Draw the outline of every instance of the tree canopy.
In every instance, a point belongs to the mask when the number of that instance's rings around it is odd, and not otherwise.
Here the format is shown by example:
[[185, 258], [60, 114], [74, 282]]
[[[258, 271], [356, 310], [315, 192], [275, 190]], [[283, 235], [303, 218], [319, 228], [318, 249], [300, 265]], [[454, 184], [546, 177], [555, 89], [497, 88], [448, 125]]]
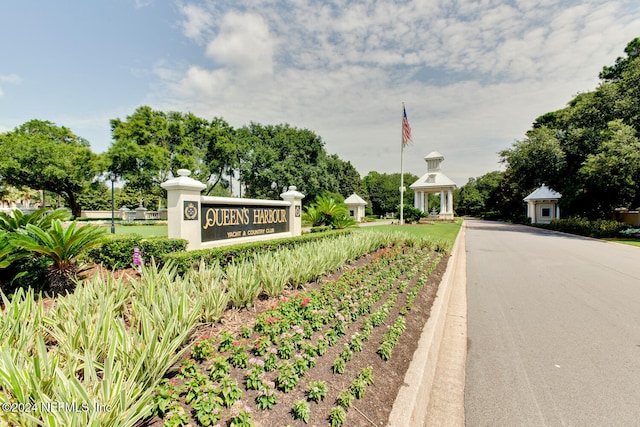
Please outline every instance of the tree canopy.
[[[400, 173], [389, 174], [370, 171], [363, 179], [363, 184], [371, 202], [371, 209], [375, 215], [382, 215], [395, 212], [399, 204], [399, 190], [401, 181], [401, 177]], [[404, 173], [404, 182], [406, 189], [404, 196], [405, 204], [413, 204], [414, 196], [414, 191], [409, 188], [411, 184], [419, 179], [419, 177], [409, 173]]]
[[326, 190], [335, 192], [339, 191], [337, 178], [329, 172], [328, 158], [321, 138], [310, 130], [292, 127], [287, 124], [271, 125], [252, 123], [248, 126], [238, 129], [241, 180], [246, 190], [246, 197], [276, 199], [289, 185], [295, 185], [309, 200], [313, 200], [322, 192]]
[[48, 121], [32, 120], [10, 132], [0, 135], [0, 176], [3, 184], [28, 187], [33, 189], [50, 191], [61, 196], [76, 217], [80, 215], [81, 207], [77, 198], [96, 178], [102, 169], [101, 157], [91, 151], [88, 141], [75, 135], [67, 127], [60, 127]]
[[640, 38], [635, 38], [625, 48], [626, 57], [619, 57], [613, 66], [605, 66], [600, 74], [602, 82], [594, 91], [579, 94], [570, 101], [566, 108], [545, 114], [537, 118], [523, 140], [517, 141], [509, 148], [499, 153], [506, 168], [500, 191], [504, 212], [513, 216], [522, 212], [522, 198], [538, 186], [545, 183], [563, 195], [560, 203], [565, 215], [582, 216], [593, 218], [606, 217], [615, 207], [640, 207], [640, 146], [638, 142], [640, 125]]
[[124, 179], [131, 188], [145, 193], [160, 194], [159, 185], [169, 177], [169, 173], [184, 168], [191, 170], [194, 178], [200, 180], [208, 185], [204, 193], [208, 194], [218, 184], [227, 185], [225, 178], [238, 163], [237, 148], [233, 128], [221, 118], [214, 118], [210, 121], [188, 113], [156, 111], [147, 106], [142, 106], [124, 120], [118, 119], [111, 120], [111, 126], [113, 141], [107, 152], [110, 171]]
[[99, 155], [92, 153], [86, 140], [75, 136], [67, 128], [57, 127], [50, 122], [32, 121], [1, 137], [0, 179], [2, 184], [48, 190], [61, 195], [77, 217], [82, 206], [92, 209], [110, 208], [109, 188], [103, 182], [107, 173], [113, 173], [124, 186], [116, 190], [116, 203], [119, 209], [125, 203], [130, 209], [142, 204], [148, 206], [164, 197], [160, 184], [182, 167], [191, 170], [194, 178], [208, 184], [204, 194], [229, 195], [231, 178], [238, 175], [246, 197], [276, 199], [289, 185], [295, 185], [310, 201], [323, 192], [332, 192], [345, 197], [354, 192], [368, 198], [359, 174], [352, 164], [326, 152], [323, 140], [311, 130], [293, 127], [287, 124], [267, 125], [253, 123], [236, 130], [222, 118], [204, 119], [190, 113], [156, 111], [148, 106], [141, 106], [124, 119], [111, 119], [112, 142], [105, 154]]

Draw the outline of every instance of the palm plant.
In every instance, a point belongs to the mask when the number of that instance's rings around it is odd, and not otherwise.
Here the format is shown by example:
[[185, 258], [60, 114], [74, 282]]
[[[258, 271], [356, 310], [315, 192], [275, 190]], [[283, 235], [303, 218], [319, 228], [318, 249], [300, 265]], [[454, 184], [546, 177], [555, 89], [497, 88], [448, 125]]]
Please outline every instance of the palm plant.
[[319, 195], [311, 206], [307, 210], [303, 216], [304, 220], [311, 222], [313, 226], [324, 225], [328, 225], [334, 228], [345, 228], [352, 225], [355, 225], [355, 221], [349, 216], [349, 211], [347, 205], [338, 201], [329, 195]]
[[50, 292], [56, 294], [74, 291], [79, 271], [77, 263], [78, 256], [84, 251], [101, 243], [105, 234], [105, 229], [88, 225], [79, 227], [77, 222], [73, 222], [65, 230], [60, 219], [53, 219], [50, 229], [45, 229], [33, 224], [27, 224], [25, 229], [8, 235], [10, 243], [27, 251], [36, 253], [50, 259], [52, 263], [47, 274]]
[[70, 219], [71, 215], [68, 209], [64, 208], [59, 208], [50, 212], [48, 208], [42, 208], [28, 214], [24, 214], [20, 209], [14, 209], [10, 214], [4, 212], [0, 213], [0, 230], [7, 232], [15, 232], [25, 228], [29, 224], [37, 226], [41, 228], [49, 228], [53, 220], [57, 219], [62, 221]]
[[14, 248], [9, 242], [7, 236], [6, 238], [6, 233], [0, 232], [0, 269], [6, 269], [11, 264], [15, 257], [13, 256]]

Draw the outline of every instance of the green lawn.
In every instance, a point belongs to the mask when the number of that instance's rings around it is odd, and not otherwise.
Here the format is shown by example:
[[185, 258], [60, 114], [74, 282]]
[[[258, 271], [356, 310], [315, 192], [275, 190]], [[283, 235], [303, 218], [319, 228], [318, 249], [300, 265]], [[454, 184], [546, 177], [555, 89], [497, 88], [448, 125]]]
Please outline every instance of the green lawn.
[[620, 243], [626, 244], [628, 245], [640, 247], [640, 241], [639, 239], [629, 238], [608, 238], [604, 240]]
[[419, 237], [430, 237], [437, 240], [444, 240], [449, 241], [452, 246], [461, 227], [462, 221], [461, 219], [457, 219], [455, 223], [444, 223], [424, 224], [412, 225], [414, 224], [402, 225], [383, 225], [362, 227], [363, 230], [372, 230], [384, 232], [392, 231], [393, 232], [400, 232], [412, 234]]
[[[156, 225], [137, 225], [125, 226], [116, 224], [115, 229], [116, 235], [124, 235], [137, 234], [146, 237], [167, 237], [168, 233], [168, 228], [166, 224]], [[106, 228], [110, 231], [110, 223]]]

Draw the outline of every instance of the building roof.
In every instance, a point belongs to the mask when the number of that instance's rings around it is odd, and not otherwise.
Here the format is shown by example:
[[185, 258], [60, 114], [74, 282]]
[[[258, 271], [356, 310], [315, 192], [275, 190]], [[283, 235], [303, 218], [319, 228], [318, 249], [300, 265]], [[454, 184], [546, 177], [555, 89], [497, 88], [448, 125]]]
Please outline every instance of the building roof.
[[523, 199], [524, 201], [535, 200], [559, 200], [562, 196], [561, 194], [551, 189], [544, 184], [543, 185], [531, 193]]
[[345, 199], [344, 203], [348, 205], [367, 205], [367, 202], [361, 198], [361, 197], [354, 193], [353, 194], [346, 199]]
[[438, 152], [437, 151], [433, 151], [423, 158], [426, 160], [435, 159], [444, 159], [444, 156]]
[[410, 186], [411, 189], [430, 188], [455, 188], [456, 186], [455, 182], [453, 181], [440, 171], [431, 171], [433, 172], [428, 172], [421, 177]]

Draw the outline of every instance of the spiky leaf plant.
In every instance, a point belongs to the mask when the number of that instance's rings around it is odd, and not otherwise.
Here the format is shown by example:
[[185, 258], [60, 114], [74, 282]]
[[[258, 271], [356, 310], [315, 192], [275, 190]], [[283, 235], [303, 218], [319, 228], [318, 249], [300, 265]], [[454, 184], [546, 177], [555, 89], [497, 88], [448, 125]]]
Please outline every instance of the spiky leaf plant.
[[44, 229], [34, 224], [27, 224], [25, 229], [8, 235], [10, 242], [15, 246], [20, 247], [27, 251], [37, 253], [50, 259], [52, 263], [47, 274], [50, 291], [54, 294], [59, 294], [73, 291], [77, 280], [79, 271], [77, 261], [78, 256], [86, 250], [101, 243], [105, 235], [105, 229], [87, 225], [78, 227], [78, 222], [72, 222], [67, 228], [63, 227], [62, 222], [58, 219], [53, 219], [50, 229]]

